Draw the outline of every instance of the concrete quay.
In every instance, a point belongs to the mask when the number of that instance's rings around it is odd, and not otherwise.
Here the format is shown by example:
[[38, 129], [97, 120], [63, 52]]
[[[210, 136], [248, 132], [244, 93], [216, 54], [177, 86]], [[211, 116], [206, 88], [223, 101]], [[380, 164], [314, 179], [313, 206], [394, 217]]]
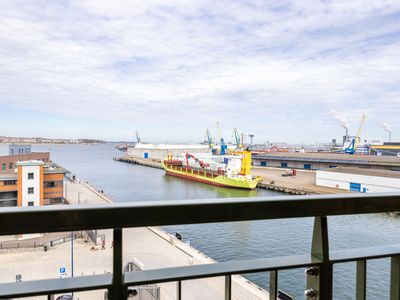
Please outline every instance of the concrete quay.
[[[83, 238], [79, 238], [72, 242], [60, 244], [49, 248], [47, 252], [41, 251], [6, 253], [0, 254], [0, 282], [13, 282], [17, 274], [22, 275], [22, 280], [34, 280], [59, 277], [59, 267], [67, 267], [67, 277], [71, 276], [71, 245], [74, 249], [74, 276], [101, 274], [112, 272], [112, 230], [99, 230], [97, 234], [105, 236], [105, 250], [101, 250], [101, 245], [97, 246]], [[160, 268], [211, 263], [216, 262], [194, 248], [158, 227], [144, 227], [142, 228], [128, 228], [123, 231], [123, 260], [124, 265], [131, 261], [135, 258], [141, 262], [144, 270]], [[197, 300], [216, 299], [224, 299], [224, 277], [215, 277], [198, 280], [182, 281], [182, 293], [183, 299]], [[87, 182], [78, 181], [74, 182], [67, 182], [67, 199], [69, 203], [87, 205], [104, 203], [113, 204], [111, 199], [91, 186]], [[232, 299], [242, 300], [249, 299], [269, 299], [268, 292], [238, 274], [232, 277]], [[160, 289], [161, 300], [177, 300], [177, 282], [157, 284]], [[75, 293], [75, 297], [81, 299], [104, 299], [104, 291], [92, 291], [88, 292]]]
[[263, 188], [282, 192], [300, 195], [311, 194], [328, 194], [345, 193], [349, 193], [350, 191], [341, 189], [318, 186], [315, 184], [316, 180], [316, 175], [315, 171], [307, 170], [296, 170], [296, 176], [281, 176], [288, 169], [264, 167], [253, 167], [252, 171], [254, 176], [260, 176], [264, 179], [258, 186], [259, 188]]

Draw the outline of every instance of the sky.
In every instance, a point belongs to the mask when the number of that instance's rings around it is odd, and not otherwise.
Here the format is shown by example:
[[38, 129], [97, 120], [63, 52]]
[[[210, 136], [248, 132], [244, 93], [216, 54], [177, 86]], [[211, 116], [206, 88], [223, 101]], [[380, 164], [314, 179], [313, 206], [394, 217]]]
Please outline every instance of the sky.
[[232, 140], [233, 127], [241, 132], [255, 134], [255, 143], [268, 141], [298, 143], [328, 142], [333, 138], [339, 139], [345, 133], [339, 122], [348, 123], [350, 134], [355, 134], [362, 115], [367, 115], [363, 138], [388, 140], [383, 124], [390, 125], [393, 140], [400, 140], [400, 1], [349, 0], [343, 1], [218, 1], [150, 0], [146, 1], [48, 0], [22, 1], [0, 1], [0, 136], [33, 136], [69, 138], [96, 138], [113, 141], [134, 140], [134, 131], [138, 130], [143, 140], [150, 142], [197, 142], [203, 140], [205, 129], [209, 128], [215, 139], [219, 136], [216, 124], [218, 120], [224, 140]]

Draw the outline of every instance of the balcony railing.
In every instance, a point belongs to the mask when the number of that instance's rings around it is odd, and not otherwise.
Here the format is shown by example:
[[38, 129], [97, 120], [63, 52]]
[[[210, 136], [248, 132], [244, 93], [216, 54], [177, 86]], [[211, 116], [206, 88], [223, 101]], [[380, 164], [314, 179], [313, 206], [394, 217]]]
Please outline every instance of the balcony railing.
[[[400, 299], [400, 245], [382, 246], [349, 250], [329, 251], [327, 216], [341, 215], [391, 212], [400, 211], [400, 194], [345, 194], [337, 195], [288, 196], [249, 198], [145, 202], [119, 203], [112, 205], [80, 206], [55, 206], [20, 208], [1, 208], [0, 213], [0, 235], [27, 233], [85, 230], [90, 229], [113, 229], [113, 274], [57, 279], [53, 279], [0, 284], [0, 299], [94, 290], [107, 288], [110, 299], [126, 299], [127, 288], [131, 286], [177, 281], [177, 298], [181, 299], [182, 281], [186, 280], [220, 276], [225, 276], [225, 299], [231, 299], [231, 276], [235, 274], [263, 272], [270, 272], [270, 299], [277, 299], [277, 279], [279, 270], [303, 267], [307, 267], [307, 289], [310, 296], [315, 293], [314, 299], [332, 300], [333, 264], [356, 261], [356, 299], [366, 299], [366, 260], [391, 257], [390, 299]], [[312, 241], [309, 253], [292, 256], [232, 261], [210, 264], [149, 270], [137, 272], [123, 272], [122, 259], [122, 238], [123, 228], [135, 227], [169, 225], [257, 220], [309, 217], [315, 217]]]

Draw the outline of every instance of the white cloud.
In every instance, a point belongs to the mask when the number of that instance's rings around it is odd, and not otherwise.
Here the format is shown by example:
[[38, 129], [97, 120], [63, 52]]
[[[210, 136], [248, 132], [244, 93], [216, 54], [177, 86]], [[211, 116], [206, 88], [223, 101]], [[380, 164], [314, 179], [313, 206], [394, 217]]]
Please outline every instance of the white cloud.
[[339, 1], [325, 2], [310, 1], [280, 2], [250, 1], [122, 1], [4, 1], [0, 3], [0, 103], [59, 114], [66, 117], [103, 118], [111, 124], [116, 120], [135, 122], [135, 127], [178, 128], [176, 136], [186, 136], [218, 120], [227, 126], [237, 126], [255, 132], [263, 139], [268, 139], [277, 132], [276, 138], [311, 141], [316, 137], [325, 139], [342, 132], [329, 117], [329, 110], [345, 111], [351, 127], [357, 123], [361, 113], [368, 113], [368, 119], [377, 130], [371, 134], [380, 135], [382, 118], [391, 123], [394, 130], [400, 127], [396, 117], [400, 107], [400, 89], [398, 83], [400, 76], [400, 33], [397, 20], [400, 14], [400, 1]]

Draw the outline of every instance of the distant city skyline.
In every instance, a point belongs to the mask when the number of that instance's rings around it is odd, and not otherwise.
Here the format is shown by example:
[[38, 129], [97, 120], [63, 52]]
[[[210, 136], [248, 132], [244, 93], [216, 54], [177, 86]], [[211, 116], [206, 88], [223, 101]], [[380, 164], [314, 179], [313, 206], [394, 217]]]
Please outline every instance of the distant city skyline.
[[388, 141], [388, 130], [392, 130], [392, 141], [400, 141], [400, 26], [400, 1], [394, 1], [182, 1], [45, 1], [21, 1], [0, 1], [0, 136], [63, 138], [90, 138], [111, 141], [135, 141], [134, 131], [138, 130], [143, 140], [150, 142], [198, 142], [204, 139], [205, 128], [209, 128], [215, 139], [219, 136], [215, 123], [219, 121], [224, 139], [233, 141], [232, 132], [235, 127], [247, 134], [253, 133], [255, 144], [267, 141], [298, 143], [330, 142], [333, 137], [339, 140], [344, 133], [343, 122], [348, 124], [350, 134], [355, 134], [362, 114], [367, 116], [364, 139]]

